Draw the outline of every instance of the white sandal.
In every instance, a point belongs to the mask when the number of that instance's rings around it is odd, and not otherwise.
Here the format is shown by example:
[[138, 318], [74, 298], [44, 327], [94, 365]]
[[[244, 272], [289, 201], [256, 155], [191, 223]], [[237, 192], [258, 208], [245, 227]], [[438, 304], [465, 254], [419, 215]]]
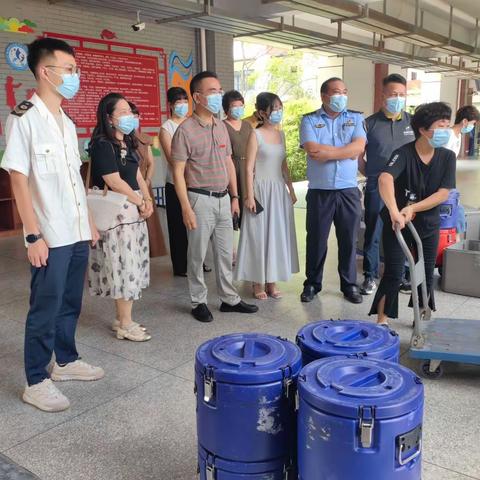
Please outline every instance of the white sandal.
[[[114, 333], [115, 332], [120, 328], [120, 321], [117, 319], [116, 319], [112, 322], [111, 329]], [[141, 330], [146, 331], [147, 331], [147, 328], [144, 326], [136, 322], [132, 322], [132, 325], [138, 326]]]
[[123, 329], [119, 327], [116, 332], [116, 338], [121, 340], [125, 339], [137, 342], [142, 342], [150, 340], [152, 338], [150, 334], [147, 333], [138, 326], [138, 324], [132, 324], [127, 328]]

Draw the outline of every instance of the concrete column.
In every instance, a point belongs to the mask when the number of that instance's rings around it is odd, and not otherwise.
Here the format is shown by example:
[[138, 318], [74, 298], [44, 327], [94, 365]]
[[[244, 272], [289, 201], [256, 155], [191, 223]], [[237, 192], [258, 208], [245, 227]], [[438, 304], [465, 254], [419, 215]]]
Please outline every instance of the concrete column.
[[[440, 93], [440, 100], [449, 104], [452, 108], [453, 116], [459, 105], [459, 79], [455, 77], [448, 77], [443, 75], [441, 80]], [[460, 104], [463, 105], [466, 100], [466, 95], [464, 101], [460, 100]]]
[[375, 84], [374, 101], [374, 105], [373, 109], [376, 113], [382, 106], [383, 102], [382, 94], [383, 84], [383, 80], [389, 73], [389, 64], [375, 64]]
[[344, 80], [349, 92], [349, 108], [363, 112], [364, 116], [366, 117], [372, 114], [374, 110], [375, 82], [375, 67], [373, 63], [367, 60], [348, 57], [344, 59]]

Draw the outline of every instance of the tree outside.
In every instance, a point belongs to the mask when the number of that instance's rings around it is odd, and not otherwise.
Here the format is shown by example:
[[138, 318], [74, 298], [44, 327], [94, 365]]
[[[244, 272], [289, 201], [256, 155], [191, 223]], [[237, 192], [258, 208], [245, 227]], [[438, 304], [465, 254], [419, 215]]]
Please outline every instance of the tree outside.
[[318, 108], [320, 104], [319, 93], [319, 84], [326, 78], [340, 73], [328, 71], [320, 72], [322, 62], [326, 57], [309, 52], [284, 50], [273, 47], [259, 46], [259, 50], [252, 54], [250, 46], [241, 44], [239, 50], [241, 59], [236, 62], [236, 88], [246, 97], [246, 117], [253, 113], [255, 96], [262, 91], [269, 91], [277, 94], [281, 99], [284, 105], [284, 113], [282, 128], [285, 133], [287, 158], [293, 182], [306, 180], [306, 156], [304, 151], [299, 148], [299, 130], [302, 116]]

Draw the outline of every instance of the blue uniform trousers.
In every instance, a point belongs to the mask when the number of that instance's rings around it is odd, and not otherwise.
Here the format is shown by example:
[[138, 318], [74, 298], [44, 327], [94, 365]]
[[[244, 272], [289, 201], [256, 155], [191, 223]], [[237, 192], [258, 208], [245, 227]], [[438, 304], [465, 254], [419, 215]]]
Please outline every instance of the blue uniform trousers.
[[86, 270], [89, 252], [89, 242], [78, 242], [71, 245], [49, 249], [49, 255], [46, 266], [40, 268], [32, 267], [30, 305], [26, 323], [24, 356], [27, 381], [30, 386], [39, 383], [50, 376], [46, 369], [54, 351], [57, 363], [63, 364], [75, 361], [78, 357], [75, 342], [75, 333], [78, 318], [80, 314]]
[[361, 214], [360, 192], [357, 187], [338, 190], [309, 189], [307, 193], [307, 217], [306, 221], [307, 237], [306, 268], [306, 278], [304, 285], [312, 285], [317, 291], [321, 291], [324, 265], [327, 253], [328, 238], [332, 222], [334, 222], [338, 245], [338, 268], [341, 289], [344, 293], [349, 292], [352, 287], [356, 286], [356, 246]]

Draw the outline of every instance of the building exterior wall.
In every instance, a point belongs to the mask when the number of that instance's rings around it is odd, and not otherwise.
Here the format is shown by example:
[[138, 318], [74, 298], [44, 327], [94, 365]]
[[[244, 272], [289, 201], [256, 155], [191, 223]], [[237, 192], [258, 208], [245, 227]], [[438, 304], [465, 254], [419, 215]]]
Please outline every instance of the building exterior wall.
[[[0, 119], [1, 123], [0, 152], [4, 149], [4, 128], [6, 118], [11, 109], [7, 104], [6, 85], [7, 77], [13, 77], [14, 85], [22, 84], [13, 90], [16, 104], [26, 99], [29, 90], [33, 89], [35, 85], [33, 76], [29, 70], [15, 71], [5, 61], [5, 49], [8, 44], [15, 42], [27, 44], [45, 32], [51, 32], [100, 39], [101, 32], [105, 29], [115, 33], [115, 41], [163, 48], [168, 58], [173, 51], [185, 60], [192, 54], [193, 62], [191, 73], [195, 74], [200, 66], [195, 30], [191, 28], [185, 28], [173, 23], [157, 25], [147, 22], [147, 29], [135, 33], [130, 26], [135, 22], [135, 15], [104, 10], [76, 6], [73, 1], [50, 3], [46, 0], [0, 0], [0, 15], [6, 19], [12, 17], [21, 20], [27, 19], [36, 24], [33, 33], [22, 33], [0, 30], [0, 53], [3, 57], [0, 63]], [[213, 44], [211, 44], [215, 57], [215, 66], [225, 88], [233, 88], [233, 38], [227, 35], [212, 34]], [[165, 105], [165, 85], [161, 83], [161, 102]]]

